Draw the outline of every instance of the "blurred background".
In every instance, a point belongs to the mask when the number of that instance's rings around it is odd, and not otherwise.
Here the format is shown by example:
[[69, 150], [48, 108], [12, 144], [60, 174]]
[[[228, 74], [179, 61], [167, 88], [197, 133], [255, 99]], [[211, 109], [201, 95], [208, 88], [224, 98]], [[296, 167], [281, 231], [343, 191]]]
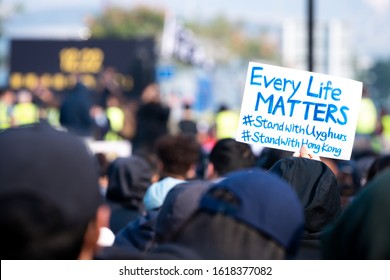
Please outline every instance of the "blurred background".
[[[162, 99], [172, 108], [172, 118], [180, 119], [183, 113], [183, 104], [190, 104], [195, 116], [209, 118], [222, 106], [239, 111], [248, 62], [255, 61], [355, 79], [364, 82], [365, 93], [371, 97], [377, 107], [378, 116], [390, 110], [390, 48], [390, 0], [282, 0], [268, 1], [264, 0], [224, 1], [194, 0], [189, 1], [175, 0], [59, 0], [55, 1], [41, 0], [0, 0], [0, 82], [2, 86], [9, 85], [15, 89], [26, 88], [33, 89], [42, 84], [59, 95], [69, 85], [70, 77], [66, 75], [83, 72], [83, 82], [92, 89], [99, 86], [99, 78], [106, 69], [112, 70], [128, 99], [137, 99], [147, 84], [156, 82], [160, 87]], [[307, 42], [311, 36], [311, 45]], [[309, 3], [312, 9], [310, 14]]]
[[[192, 1], [168, 0], [164, 1], [150, 0], [60, 0], [56, 1], [40, 0], [0, 0], [0, 43], [1, 84], [6, 84], [9, 74], [10, 39], [60, 39], [85, 40], [97, 38], [114, 38], [127, 39], [137, 37], [153, 36], [156, 41], [156, 51], [158, 55], [162, 37], [165, 16], [175, 16], [178, 22], [189, 29], [214, 65], [213, 77], [203, 73], [192, 65], [179, 64], [177, 60], [164, 61], [159, 57], [156, 64], [156, 78], [164, 84], [163, 90], [176, 92], [190, 99], [195, 97], [200, 87], [212, 86], [213, 103], [217, 103], [222, 99], [235, 106], [240, 99], [243, 88], [243, 80], [246, 74], [245, 69], [249, 60], [261, 61], [278, 65], [307, 70], [307, 47], [306, 42], [307, 0], [278, 0], [212, 1], [202, 0]], [[372, 95], [388, 107], [390, 106], [388, 97], [390, 80], [385, 77], [390, 70], [389, 46], [390, 38], [390, 0], [314, 0], [314, 17], [315, 21], [314, 44], [314, 71], [361, 80], [371, 88]]]

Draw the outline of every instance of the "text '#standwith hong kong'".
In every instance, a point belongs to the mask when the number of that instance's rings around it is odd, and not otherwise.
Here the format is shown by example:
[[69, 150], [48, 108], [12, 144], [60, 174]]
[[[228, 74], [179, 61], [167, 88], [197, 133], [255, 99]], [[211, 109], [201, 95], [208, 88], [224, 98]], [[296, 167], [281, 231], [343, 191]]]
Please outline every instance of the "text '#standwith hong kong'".
[[251, 62], [249, 64], [236, 139], [238, 141], [250, 144], [258, 144], [263, 146], [291, 151], [297, 151], [302, 145], [306, 145], [314, 154], [325, 157], [349, 160], [353, 146], [362, 93], [362, 83], [358, 81], [327, 75]]

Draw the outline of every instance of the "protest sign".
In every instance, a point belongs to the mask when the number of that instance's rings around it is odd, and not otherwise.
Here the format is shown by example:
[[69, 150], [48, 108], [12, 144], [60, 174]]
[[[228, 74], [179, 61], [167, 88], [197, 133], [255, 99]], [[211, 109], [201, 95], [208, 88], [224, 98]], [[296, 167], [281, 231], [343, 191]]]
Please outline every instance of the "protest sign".
[[237, 141], [296, 152], [302, 145], [306, 145], [311, 152], [320, 156], [347, 160], [351, 157], [362, 92], [362, 83], [357, 81], [333, 76], [251, 62], [249, 64], [242, 103], [239, 123], [236, 136]]

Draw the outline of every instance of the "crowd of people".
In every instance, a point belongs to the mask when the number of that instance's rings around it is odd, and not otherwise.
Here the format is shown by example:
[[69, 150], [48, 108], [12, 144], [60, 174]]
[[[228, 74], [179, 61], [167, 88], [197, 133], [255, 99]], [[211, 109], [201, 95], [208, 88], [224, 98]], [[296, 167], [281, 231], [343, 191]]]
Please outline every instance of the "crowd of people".
[[[136, 107], [124, 106], [121, 95], [108, 86], [98, 98], [91, 98], [90, 91], [80, 81], [58, 105], [50, 94], [42, 89], [34, 93], [24, 90], [16, 94], [10, 89], [2, 89], [0, 105], [0, 201], [2, 237], [0, 254], [2, 259], [304, 259], [390, 259], [390, 212], [386, 210], [390, 202], [390, 189], [387, 184], [390, 179], [390, 155], [369, 146], [356, 146], [349, 162], [315, 156], [304, 146], [294, 153], [264, 147], [258, 154], [250, 145], [235, 141], [231, 132], [236, 116], [225, 107], [221, 109], [216, 122], [205, 131], [192, 115], [188, 104], [184, 104], [184, 116], [173, 132], [169, 125], [170, 108], [162, 102], [157, 85], [149, 85], [144, 91]], [[132, 143], [132, 155], [108, 160], [101, 154], [93, 154], [83, 140], [90, 137], [107, 141], [125, 139]], [[222, 131], [218, 123], [226, 115], [228, 120], [223, 121], [229, 131]]]

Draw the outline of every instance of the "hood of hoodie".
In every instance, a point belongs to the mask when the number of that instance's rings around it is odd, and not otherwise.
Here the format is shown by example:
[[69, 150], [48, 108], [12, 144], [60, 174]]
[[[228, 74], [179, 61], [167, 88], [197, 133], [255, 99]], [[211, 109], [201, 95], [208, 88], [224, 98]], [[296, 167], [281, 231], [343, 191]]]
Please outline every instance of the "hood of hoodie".
[[149, 163], [141, 157], [133, 155], [133, 156], [126, 158], [117, 158], [112, 164], [109, 169], [109, 182], [107, 190], [106, 197], [109, 200], [120, 204], [125, 207], [136, 209], [142, 208], [142, 200], [147, 188], [150, 186], [153, 173]]
[[318, 238], [317, 234], [339, 214], [341, 208], [340, 199], [340, 192], [335, 175], [328, 167], [327, 165], [320, 161], [303, 158], [289, 157], [278, 161], [271, 167], [269, 171], [278, 175], [289, 183], [296, 191], [301, 201], [304, 208], [305, 220], [305, 231], [306, 235], [312, 235]]

